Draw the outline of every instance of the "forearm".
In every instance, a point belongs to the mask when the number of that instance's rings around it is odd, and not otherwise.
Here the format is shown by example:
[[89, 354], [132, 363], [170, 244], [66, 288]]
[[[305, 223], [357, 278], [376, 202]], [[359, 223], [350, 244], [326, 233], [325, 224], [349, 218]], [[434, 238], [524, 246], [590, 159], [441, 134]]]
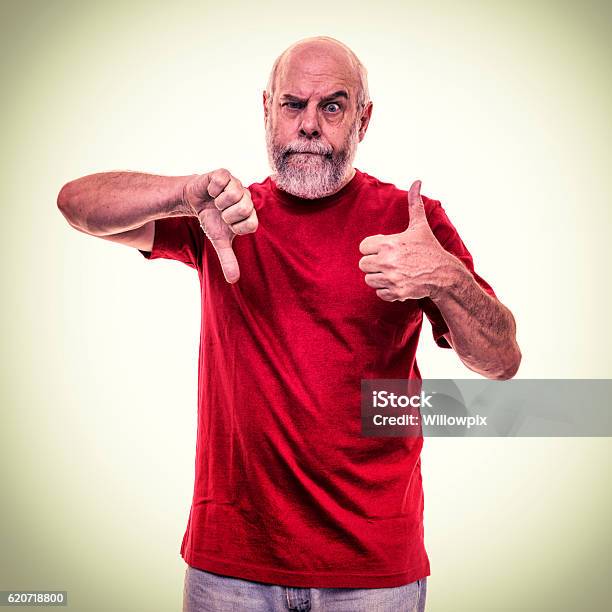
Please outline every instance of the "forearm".
[[439, 289], [431, 296], [440, 311], [449, 329], [449, 339], [452, 346], [464, 364], [472, 370], [488, 378], [499, 379], [511, 379], [518, 369], [521, 359], [521, 353], [516, 340], [516, 326], [514, 318], [510, 310], [482, 289], [469, 271], [457, 260], [458, 265], [449, 267], [446, 273], [446, 279]]
[[195, 213], [183, 202], [183, 188], [186, 182], [192, 175], [175, 177], [154, 175], [135, 172], [109, 172], [88, 175], [67, 183], [60, 191], [57, 202], [59, 208], [70, 224], [81, 231], [91, 234], [101, 236], [124, 232], [141, 226], [150, 221], [165, 217], [191, 215]]

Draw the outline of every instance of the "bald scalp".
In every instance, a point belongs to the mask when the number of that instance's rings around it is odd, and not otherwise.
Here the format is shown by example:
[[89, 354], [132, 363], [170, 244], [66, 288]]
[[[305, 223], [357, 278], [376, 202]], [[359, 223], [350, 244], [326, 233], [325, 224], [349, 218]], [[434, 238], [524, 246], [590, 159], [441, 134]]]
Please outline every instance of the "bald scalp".
[[299, 61], [300, 57], [307, 57], [311, 55], [326, 55], [339, 62], [345, 62], [354, 76], [357, 94], [357, 107], [364, 107], [369, 101], [369, 94], [367, 80], [367, 72], [364, 66], [351, 49], [341, 42], [333, 38], [324, 36], [318, 36], [300, 40], [290, 46], [278, 56], [273, 65], [266, 89], [270, 102], [273, 97], [278, 83], [278, 78], [286, 69], [289, 63], [295, 60]]

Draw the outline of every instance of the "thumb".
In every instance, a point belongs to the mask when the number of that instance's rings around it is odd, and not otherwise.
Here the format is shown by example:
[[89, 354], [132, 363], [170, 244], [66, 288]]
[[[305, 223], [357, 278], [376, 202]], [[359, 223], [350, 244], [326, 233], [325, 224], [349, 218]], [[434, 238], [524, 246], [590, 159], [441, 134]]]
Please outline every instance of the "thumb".
[[232, 284], [238, 281], [240, 276], [240, 271], [237, 259], [232, 247], [232, 239], [225, 237], [211, 240], [213, 246], [216, 252], [222, 268], [224, 276], [227, 282]]
[[409, 223], [409, 227], [425, 223], [427, 224], [427, 220], [424, 207], [423, 201], [420, 194], [421, 181], [416, 179], [413, 183], [408, 193]]

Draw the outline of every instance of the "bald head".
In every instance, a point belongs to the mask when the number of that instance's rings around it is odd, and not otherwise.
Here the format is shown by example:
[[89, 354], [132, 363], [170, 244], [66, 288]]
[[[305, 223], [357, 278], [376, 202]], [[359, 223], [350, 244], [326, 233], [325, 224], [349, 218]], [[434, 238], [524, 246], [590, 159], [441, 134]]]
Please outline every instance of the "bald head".
[[278, 88], [279, 81], [283, 82], [291, 79], [291, 75], [298, 70], [309, 70], [310, 66], [328, 78], [338, 76], [351, 84], [356, 98], [357, 107], [364, 107], [369, 101], [369, 96], [366, 69], [351, 49], [339, 41], [330, 37], [319, 36], [300, 40], [289, 47], [276, 59], [269, 77], [267, 88], [269, 100], [273, 98]]

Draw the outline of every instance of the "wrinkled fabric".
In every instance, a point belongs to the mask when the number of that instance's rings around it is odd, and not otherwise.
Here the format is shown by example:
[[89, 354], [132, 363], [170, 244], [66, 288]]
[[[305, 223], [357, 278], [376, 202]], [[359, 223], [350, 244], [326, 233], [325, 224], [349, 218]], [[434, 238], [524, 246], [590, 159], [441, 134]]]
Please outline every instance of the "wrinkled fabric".
[[[217, 256], [194, 216], [156, 219], [152, 253], [140, 251], [147, 259], [166, 258], [182, 262], [198, 271], [202, 302], [198, 394], [198, 423], [193, 500], [180, 552], [189, 565], [218, 574], [267, 583], [297, 587], [377, 588], [406, 585], [431, 574], [424, 543], [423, 522], [424, 499], [421, 476], [422, 437], [375, 438], [361, 436], [360, 403], [361, 378], [421, 378], [415, 356], [424, 312], [430, 320], [436, 344], [448, 349], [446, 322], [431, 299], [385, 302], [368, 286], [359, 267], [359, 244], [367, 235], [401, 233], [409, 224], [407, 192], [359, 171], [339, 193], [312, 202], [281, 192], [270, 178], [248, 186], [260, 222], [256, 233], [236, 237], [233, 245], [241, 270], [240, 280], [232, 286], [225, 281]], [[484, 290], [494, 296], [493, 288], [475, 272], [471, 256], [439, 202], [422, 195], [429, 224], [443, 247], [461, 260]]]

